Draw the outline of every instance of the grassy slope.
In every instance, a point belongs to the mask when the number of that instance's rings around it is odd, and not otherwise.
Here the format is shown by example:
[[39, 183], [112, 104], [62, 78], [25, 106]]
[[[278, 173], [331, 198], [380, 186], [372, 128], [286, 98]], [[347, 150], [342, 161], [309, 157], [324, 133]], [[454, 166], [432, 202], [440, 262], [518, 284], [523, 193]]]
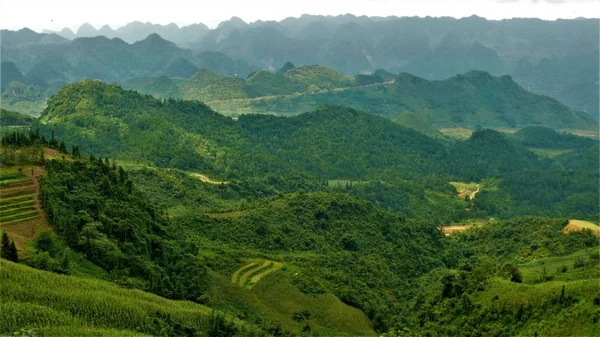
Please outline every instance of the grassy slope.
[[[31, 328], [49, 335], [66, 336], [98, 335], [109, 336], [129, 336], [145, 334], [153, 335], [166, 333], [177, 324], [202, 331], [207, 331], [211, 310], [205, 306], [190, 302], [169, 300], [138, 290], [123, 289], [105, 281], [60, 275], [34, 269], [1, 259], [0, 278], [1, 282], [0, 293], [2, 300], [0, 315], [0, 333], [9, 333], [25, 328]], [[243, 329], [251, 327], [237, 320], [236, 325]]]
[[[597, 295], [599, 288], [597, 279], [588, 279], [569, 282], [553, 281], [535, 285], [519, 284], [500, 279], [494, 279], [488, 289], [475, 297], [475, 303], [481, 305], [486, 311], [503, 310], [518, 312], [520, 306], [524, 306], [523, 324], [518, 331], [520, 335], [534, 335], [536, 331], [538, 336], [598, 336], [600, 332], [600, 325], [593, 322], [600, 314], [597, 307], [593, 305], [593, 298]], [[574, 303], [563, 307], [550, 305], [560, 301], [561, 290], [564, 285], [565, 297], [569, 297]], [[499, 332], [502, 330], [502, 322], [495, 322]]]
[[294, 312], [307, 311], [312, 315], [308, 322], [313, 332], [321, 335], [352, 336], [371, 336], [375, 335], [369, 319], [363, 312], [340, 301], [337, 297], [330, 293], [324, 293], [316, 295], [302, 293], [290, 280], [299, 269], [293, 266], [286, 266], [265, 276], [250, 289], [231, 282], [231, 278], [212, 272], [212, 281], [207, 294], [208, 301], [207, 305], [218, 310], [222, 310], [244, 318], [251, 322], [256, 321], [271, 322], [267, 325], [276, 326], [281, 326], [283, 330], [300, 333], [302, 325], [292, 319]]

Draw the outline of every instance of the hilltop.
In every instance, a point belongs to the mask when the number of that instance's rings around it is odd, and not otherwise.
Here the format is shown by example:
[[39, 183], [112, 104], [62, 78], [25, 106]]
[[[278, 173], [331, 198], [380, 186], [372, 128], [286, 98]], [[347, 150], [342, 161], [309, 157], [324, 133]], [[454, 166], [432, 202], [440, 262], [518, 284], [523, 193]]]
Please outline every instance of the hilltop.
[[[21, 72], [36, 77], [33, 67], [38, 62], [41, 68], [48, 67], [47, 59], [52, 55], [63, 63], [49, 67], [55, 71], [61, 71], [63, 66], [74, 67], [69, 73], [86, 74], [75, 78], [79, 80], [92, 76], [85, 68], [77, 68], [78, 63], [95, 65], [96, 55], [74, 48], [76, 41], [86, 39], [94, 45], [107, 45], [105, 40], [116, 41], [115, 45], [105, 50], [104, 60], [116, 60], [116, 64], [107, 64], [103, 72], [95, 73], [93, 77], [111, 81], [126, 74], [127, 67], [133, 70], [153, 54], [135, 54], [136, 58], [128, 59], [122, 53], [122, 49], [135, 49], [126, 46], [143, 40], [154, 34], [177, 44], [180, 50], [136, 76], [148, 75], [149, 71], [167, 65], [171, 56], [179, 56], [186, 48], [191, 50], [183, 58], [200, 68], [204, 67], [219, 73], [245, 77], [253, 71], [261, 69], [275, 71], [288, 62], [296, 64], [319, 64], [350, 75], [373, 72], [379, 68], [394, 73], [406, 72], [430, 80], [439, 80], [473, 70], [482, 70], [497, 76], [508, 74], [527, 90], [558, 99], [575, 110], [584, 111], [598, 119], [598, 19], [584, 19], [548, 21], [524, 18], [496, 21], [474, 16], [459, 19], [447, 18], [389, 17], [385, 18], [347, 15], [334, 16], [303, 15], [298, 18], [288, 18], [278, 22], [262, 21], [247, 23], [238, 18], [224, 21], [212, 30], [200, 23], [184, 27], [137, 22], [132, 22], [118, 29], [105, 26], [99, 29], [88, 24], [83, 25], [76, 33], [69, 30], [39, 34], [27, 29], [16, 31], [2, 31], [3, 49], [2, 61], [13, 61]], [[50, 82], [44, 73], [44, 80]]]
[[311, 110], [323, 104], [342, 104], [383, 116], [393, 118], [398, 112], [407, 111], [415, 114], [420, 119], [435, 127], [485, 127], [508, 128], [531, 126], [544, 126], [554, 128], [573, 128], [592, 129], [597, 128], [597, 122], [589, 115], [573, 110], [553, 99], [531, 93], [523, 89], [508, 76], [495, 77], [483, 71], [473, 71], [439, 81], [430, 81], [405, 73], [396, 76], [390, 81], [377, 85], [319, 92], [314, 92], [297, 95], [266, 97], [262, 99], [221, 101], [210, 103], [215, 109], [223, 111], [255, 111], [285, 114], [291, 114]]

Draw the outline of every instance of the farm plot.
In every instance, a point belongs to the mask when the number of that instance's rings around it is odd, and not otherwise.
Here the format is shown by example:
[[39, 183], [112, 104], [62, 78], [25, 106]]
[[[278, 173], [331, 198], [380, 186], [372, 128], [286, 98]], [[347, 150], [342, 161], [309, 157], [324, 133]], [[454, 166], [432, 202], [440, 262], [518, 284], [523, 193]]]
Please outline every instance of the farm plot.
[[569, 221], [569, 223], [563, 228], [563, 232], [568, 233], [566, 232], [575, 231], [580, 231], [586, 229], [588, 229], [592, 231], [592, 233], [598, 237], [600, 237], [600, 226], [592, 222], [583, 220], [575, 220], [573, 219]]
[[4, 225], [39, 217], [39, 213], [35, 207], [35, 193], [36, 187], [32, 178], [22, 174], [16, 177], [10, 174], [0, 175], [0, 225]]
[[250, 289], [264, 277], [269, 274], [282, 268], [284, 263], [266, 260], [261, 264], [252, 262], [245, 265], [236, 270], [232, 276], [232, 283], [237, 284], [248, 289]]
[[13, 168], [3, 168], [0, 172], [0, 226], [2, 230], [7, 232], [9, 236], [15, 243], [20, 255], [24, 255], [24, 249], [25, 243], [39, 234], [39, 233], [48, 229], [47, 222], [38, 200], [39, 188], [38, 177], [45, 171], [39, 167], [35, 167], [24, 170], [17, 170]]

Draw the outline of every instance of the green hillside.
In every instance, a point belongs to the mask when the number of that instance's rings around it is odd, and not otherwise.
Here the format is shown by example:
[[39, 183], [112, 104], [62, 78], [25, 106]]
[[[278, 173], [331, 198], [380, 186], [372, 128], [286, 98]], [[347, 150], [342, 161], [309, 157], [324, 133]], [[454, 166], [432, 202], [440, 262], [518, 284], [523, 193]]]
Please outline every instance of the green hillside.
[[405, 127], [413, 129], [426, 135], [433, 138], [443, 138], [444, 136], [440, 131], [433, 127], [428, 123], [418, 114], [414, 112], [408, 111], [402, 111], [393, 116], [391, 120]]
[[16, 112], [3, 109], [0, 109], [0, 127], [15, 126], [28, 126], [34, 123], [34, 119], [33, 117]]
[[312, 110], [323, 104], [342, 104], [391, 118], [399, 112], [408, 111], [419, 115], [423, 120], [437, 128], [460, 127], [472, 128], [476, 126], [497, 128], [520, 127], [539, 125], [553, 128], [596, 129], [598, 124], [590, 115], [572, 110], [560, 103], [548, 97], [533, 94], [523, 89], [508, 76], [496, 77], [481, 71], [473, 71], [468, 73], [437, 81], [430, 81], [405, 73], [394, 77], [394, 83], [346, 90], [330, 91], [316, 94], [312, 93], [295, 96], [277, 97], [248, 101], [215, 102], [210, 105], [220, 111], [236, 111], [271, 112], [281, 114], [291, 114]]
[[[556, 172], [573, 179], [566, 183], [542, 167], [534, 175], [570, 188], [553, 188], [573, 209], [558, 207], [536, 197], [548, 181], [528, 185], [528, 178], [508, 185], [511, 169], [503, 168], [504, 174], [480, 165], [483, 175], [500, 173], [499, 181], [486, 182], [469, 210], [466, 201], [454, 197], [455, 189], [433, 173], [421, 182], [419, 175], [409, 180], [338, 180], [336, 184], [304, 174], [260, 174], [223, 181], [199, 178], [189, 172], [127, 163], [128, 172], [104, 158], [78, 159], [76, 150], [71, 161], [53, 160], [45, 163], [46, 174], [41, 177], [41, 197], [54, 235], [41, 235], [34, 239], [22, 263], [51, 271], [109, 280], [125, 288], [136, 288], [174, 299], [189, 299], [241, 320], [229, 324], [209, 313], [207, 319], [180, 322], [175, 313], [159, 314], [152, 322], [174, 335], [214, 328], [216, 319], [222, 329], [238, 329], [238, 335], [251, 335], [251, 324], [271, 335], [290, 335], [310, 332], [317, 335], [372, 335], [376, 332], [453, 333], [468, 320], [470, 324], [467, 335], [497, 329], [495, 316], [513, 323], [514, 330], [527, 329], [551, 333], [576, 330], [566, 327], [534, 325], [534, 314], [547, 306], [554, 308], [548, 321], [578, 316], [579, 332], [594, 331], [593, 321], [580, 313], [591, 310], [587, 299], [593, 288], [580, 269], [566, 280], [568, 290], [562, 297], [552, 293], [563, 283], [546, 283], [525, 287], [515, 284], [516, 266], [536, 259], [566, 256], [587, 248], [598, 248], [598, 239], [588, 232], [562, 233], [567, 220], [525, 217], [504, 221], [490, 221], [456, 236], [446, 237], [435, 227], [451, 221], [467, 222], [474, 216], [505, 218], [545, 210], [556, 216], [572, 214], [584, 219], [593, 215], [577, 213], [595, 202], [585, 194], [598, 178], [596, 174]], [[287, 145], [291, 138], [302, 139], [307, 149], [339, 137], [308, 139], [301, 129], [324, 120], [355, 118], [358, 126], [363, 119], [376, 129], [387, 128], [408, 146], [411, 137], [426, 137], [369, 114], [337, 108], [289, 118], [246, 116], [238, 121], [241, 134], [254, 141], [262, 134], [269, 145], [277, 135], [281, 148], [259, 145], [257, 149], [290, 160], [283, 153], [297, 145]], [[24, 328], [48, 329], [48, 334], [65, 332], [129, 334], [130, 325], [114, 319], [88, 322], [88, 316], [75, 314], [74, 322], [67, 315], [84, 304], [69, 305], [73, 291], [65, 292], [61, 301], [39, 303], [35, 310], [68, 311], [59, 323], [42, 326], [36, 321], [16, 321], [7, 331]], [[534, 155], [496, 131], [483, 130], [461, 144], [467, 157], [494, 150], [503, 161], [504, 151], [524, 158], [519, 165], [541, 165]], [[25, 146], [41, 141], [34, 131], [28, 135], [4, 137], [3, 147]], [[109, 112], [111, 106], [126, 106], [111, 86], [97, 103]], [[484, 199], [485, 192], [502, 194], [501, 200], [515, 200], [514, 206]], [[508, 297], [523, 292], [538, 294], [518, 313], [522, 296]], [[139, 100], [138, 104], [149, 109], [155, 99], [128, 92]], [[31, 309], [32, 304], [8, 303], [6, 312]], [[268, 126], [283, 121], [290, 124], [277, 125], [291, 135], [287, 139]], [[505, 302], [511, 301], [503, 311], [496, 312], [495, 295]], [[149, 323], [135, 332], [155, 334], [155, 325]], [[370, 144], [373, 140], [361, 133], [359, 138]], [[253, 124], [253, 117], [270, 123]], [[448, 314], [432, 316], [431, 312], [439, 310]], [[144, 311], [136, 316], [145, 321]], [[532, 201], [530, 207], [519, 198]], [[575, 201], [580, 197], [590, 202]]]
[[2, 299], [0, 314], [0, 334], [15, 334], [54, 336], [147, 336], [218, 335], [267, 335], [256, 327], [242, 321], [233, 319], [200, 304], [184, 301], [174, 301], [137, 290], [125, 289], [101, 280], [54, 274], [49, 272], [37, 270], [5, 260], [1, 260], [0, 277], [2, 284], [0, 291]]
[[181, 79], [173, 81], [179, 93], [168, 89], [158, 90], [155, 84], [158, 79], [154, 77], [140, 78], [133, 78], [123, 82], [124, 88], [135, 89], [141, 92], [151, 94], [159, 98], [182, 98], [188, 100], [199, 100], [205, 102], [214, 102], [218, 104], [224, 100], [233, 100], [292, 95], [300, 93], [308, 94], [341, 88], [356, 87], [384, 82], [385, 80], [377, 75], [359, 75], [352, 77], [323, 66], [314, 66], [304, 65], [297, 67], [292, 67], [284, 72], [272, 72], [261, 70], [250, 73], [247, 79], [234, 75], [224, 76], [207, 69], [202, 69], [189, 79]]

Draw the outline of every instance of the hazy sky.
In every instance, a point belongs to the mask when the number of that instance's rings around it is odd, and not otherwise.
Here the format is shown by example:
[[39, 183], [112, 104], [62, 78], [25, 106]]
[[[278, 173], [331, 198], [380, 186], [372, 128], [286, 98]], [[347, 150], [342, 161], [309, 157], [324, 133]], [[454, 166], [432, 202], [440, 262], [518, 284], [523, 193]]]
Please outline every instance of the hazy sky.
[[107, 23], [114, 29], [136, 20], [139, 21], [166, 24], [173, 22], [181, 26], [201, 22], [213, 28], [220, 22], [234, 16], [240, 17], [247, 22], [259, 20], [280, 20], [289, 16], [297, 17], [303, 14], [336, 15], [350, 13], [356, 15], [381, 16], [450, 16], [459, 18], [475, 14], [490, 19], [500, 19], [518, 17], [536, 17], [547, 20], [554, 20], [558, 18], [598, 17], [600, 12], [600, 0], [356, 0], [293, 0], [222, 0], [204, 1], [181, 0], [0, 0], [0, 28], [17, 29], [28, 27], [37, 31], [67, 27], [76, 30], [83, 22], [88, 22], [98, 28]]

